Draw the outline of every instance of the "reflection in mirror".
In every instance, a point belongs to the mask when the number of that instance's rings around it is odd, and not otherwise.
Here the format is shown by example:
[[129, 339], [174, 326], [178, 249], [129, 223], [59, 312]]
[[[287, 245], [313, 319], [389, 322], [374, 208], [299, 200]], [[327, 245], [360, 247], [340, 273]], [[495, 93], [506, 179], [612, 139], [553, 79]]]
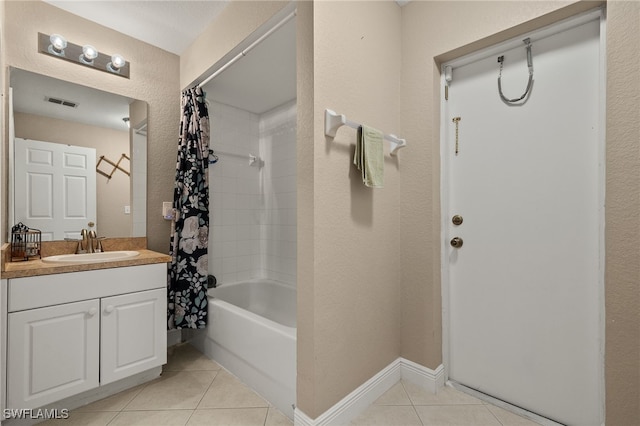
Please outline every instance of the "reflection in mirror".
[[10, 172], [10, 201], [9, 228], [19, 222], [42, 231], [42, 240], [60, 240], [66, 238], [79, 239], [81, 229], [93, 227], [98, 236], [113, 237], [146, 236], [146, 194], [147, 102], [136, 100], [11, 67], [10, 74], [12, 100], [13, 132], [10, 136], [10, 155], [14, 158]]

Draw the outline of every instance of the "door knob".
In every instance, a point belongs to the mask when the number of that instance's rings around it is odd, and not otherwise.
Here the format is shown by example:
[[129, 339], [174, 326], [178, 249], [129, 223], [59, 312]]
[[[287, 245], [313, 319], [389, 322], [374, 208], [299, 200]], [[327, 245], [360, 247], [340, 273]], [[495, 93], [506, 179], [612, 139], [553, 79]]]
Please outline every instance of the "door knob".
[[454, 237], [450, 242], [451, 246], [455, 248], [459, 248], [462, 247], [463, 243], [463, 240], [459, 237]]
[[114, 306], [112, 305], [108, 305], [105, 310], [106, 313], [110, 313], [114, 311]]
[[455, 225], [460, 225], [463, 223], [463, 219], [461, 215], [454, 215], [452, 218], [452, 223]]

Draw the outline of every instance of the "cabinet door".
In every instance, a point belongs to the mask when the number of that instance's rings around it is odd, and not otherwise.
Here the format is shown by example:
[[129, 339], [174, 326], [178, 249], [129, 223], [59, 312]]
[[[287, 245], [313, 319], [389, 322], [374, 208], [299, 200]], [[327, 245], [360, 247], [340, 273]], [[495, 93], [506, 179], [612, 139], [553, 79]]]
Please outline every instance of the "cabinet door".
[[102, 330], [101, 335], [100, 382], [106, 384], [166, 363], [166, 313], [167, 305], [165, 288], [110, 297], [101, 299]]
[[98, 368], [99, 346], [99, 300], [85, 301], [17, 312], [8, 315], [8, 349], [7, 370], [8, 374], [7, 391], [7, 408], [36, 408], [98, 386], [99, 374]]

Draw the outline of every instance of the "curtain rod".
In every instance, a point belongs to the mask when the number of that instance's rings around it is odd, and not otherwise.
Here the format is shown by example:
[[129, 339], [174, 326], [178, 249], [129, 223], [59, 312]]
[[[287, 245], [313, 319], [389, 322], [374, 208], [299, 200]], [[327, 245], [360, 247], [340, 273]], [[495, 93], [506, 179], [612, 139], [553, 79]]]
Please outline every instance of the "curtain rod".
[[199, 84], [201, 87], [205, 85], [216, 77], [241, 58], [247, 55], [246, 54], [263, 41], [294, 17], [295, 17], [298, 11], [295, 10], [289, 14], [285, 17], [273, 27], [243, 50], [211, 75]]

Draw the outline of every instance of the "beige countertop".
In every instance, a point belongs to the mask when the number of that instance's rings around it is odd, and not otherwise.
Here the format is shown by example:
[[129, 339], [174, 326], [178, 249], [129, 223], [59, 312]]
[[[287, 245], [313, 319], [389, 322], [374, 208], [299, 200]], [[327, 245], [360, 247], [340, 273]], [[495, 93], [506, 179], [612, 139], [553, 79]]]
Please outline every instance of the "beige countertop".
[[68, 264], [48, 263], [38, 259], [20, 262], [10, 262], [5, 264], [5, 269], [2, 273], [2, 279], [25, 277], [83, 271], [122, 267], [133, 266], [157, 263], [166, 263], [171, 261], [171, 256], [145, 249], [138, 249], [140, 254], [133, 258], [108, 262]]
[[[44, 262], [38, 258], [26, 261], [10, 261], [10, 251], [7, 243], [2, 248], [1, 269], [0, 278], [5, 279], [85, 271], [160, 263], [168, 263], [172, 258], [168, 255], [146, 249], [146, 238], [117, 238], [105, 240], [103, 244], [105, 251], [122, 250], [135, 250], [139, 252], [138, 256], [131, 258], [106, 262], [66, 264]], [[42, 257], [60, 254], [73, 253], [76, 242], [42, 242]]]

